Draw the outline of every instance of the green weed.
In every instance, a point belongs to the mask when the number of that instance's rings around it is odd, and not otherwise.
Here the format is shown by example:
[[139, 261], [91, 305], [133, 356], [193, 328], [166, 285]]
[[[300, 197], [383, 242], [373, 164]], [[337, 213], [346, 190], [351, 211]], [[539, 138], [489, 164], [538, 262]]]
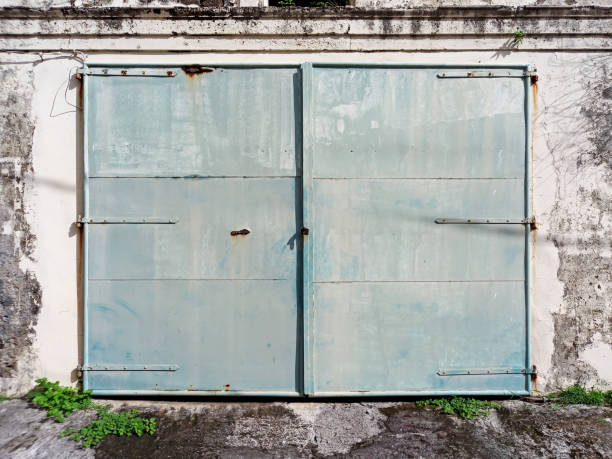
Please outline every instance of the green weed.
[[157, 427], [155, 418], [143, 418], [137, 417], [138, 411], [132, 410], [121, 413], [114, 413], [110, 412], [108, 407], [103, 407], [98, 410], [99, 419], [93, 421], [88, 425], [78, 430], [68, 429], [59, 435], [62, 437], [69, 436], [78, 442], [82, 443], [84, 447], [89, 448], [98, 444], [106, 435], [129, 436], [141, 436], [145, 433], [152, 435], [156, 432]]
[[2, 402], [10, 399], [10, 397], [5, 395], [5, 394], [0, 393], [0, 402]]
[[561, 391], [551, 394], [550, 397], [553, 401], [563, 405], [574, 404], [597, 405], [597, 406], [608, 405], [612, 405], [612, 390], [604, 391], [593, 388], [589, 390], [578, 384], [576, 384]]
[[156, 420], [152, 418], [143, 418], [137, 417], [138, 411], [134, 410], [122, 413], [111, 413], [108, 407], [103, 407], [93, 403], [91, 396], [91, 391], [80, 391], [70, 387], [60, 386], [59, 382], [50, 382], [45, 378], [36, 379], [37, 386], [30, 392], [29, 397], [33, 403], [46, 410], [48, 416], [53, 417], [59, 422], [64, 422], [75, 410], [93, 408], [97, 409], [99, 419], [94, 420], [88, 425], [78, 430], [68, 429], [61, 433], [60, 437], [68, 436], [81, 443], [88, 448], [96, 445], [107, 435], [130, 436], [136, 435], [141, 436], [145, 433], [153, 435], [157, 429]]
[[513, 34], [513, 41], [516, 46], [520, 45], [523, 41], [526, 36], [525, 32], [521, 29], [517, 29]]
[[501, 409], [502, 407], [499, 403], [491, 401], [479, 400], [473, 398], [455, 397], [449, 398], [443, 398], [418, 401], [416, 403], [418, 407], [440, 407], [443, 413], [453, 415], [457, 415], [465, 419], [472, 419], [479, 416], [489, 416], [489, 409]]
[[40, 378], [35, 381], [37, 384], [28, 396], [33, 403], [46, 410], [48, 416], [53, 417], [59, 422], [64, 422], [65, 418], [70, 416], [73, 411], [80, 409], [86, 409], [92, 407], [91, 391], [79, 392], [76, 388], [60, 386], [58, 381], [53, 383], [44, 378]]

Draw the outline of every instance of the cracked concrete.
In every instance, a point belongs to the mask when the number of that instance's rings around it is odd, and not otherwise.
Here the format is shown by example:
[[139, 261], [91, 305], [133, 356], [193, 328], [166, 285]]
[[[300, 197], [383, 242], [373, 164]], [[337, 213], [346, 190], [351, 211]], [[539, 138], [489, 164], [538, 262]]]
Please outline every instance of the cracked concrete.
[[72, 415], [65, 424], [59, 424], [23, 400], [12, 400], [0, 403], [0, 450], [12, 458], [97, 457], [101, 458], [222, 457], [492, 457], [506, 458], [527, 457], [610, 457], [612, 453], [612, 408], [576, 406], [560, 407], [550, 403], [532, 403], [516, 400], [502, 401], [502, 410], [492, 411], [490, 416], [470, 421], [443, 414], [436, 410], [417, 408], [413, 402], [321, 403], [258, 402], [153, 402], [129, 400], [99, 401], [112, 404], [113, 410], [138, 409], [146, 416], [156, 416], [160, 428], [155, 436], [131, 437], [107, 437], [94, 449], [84, 449], [72, 440], [57, 437], [65, 427], [80, 427], [91, 420], [93, 412], [78, 412]]

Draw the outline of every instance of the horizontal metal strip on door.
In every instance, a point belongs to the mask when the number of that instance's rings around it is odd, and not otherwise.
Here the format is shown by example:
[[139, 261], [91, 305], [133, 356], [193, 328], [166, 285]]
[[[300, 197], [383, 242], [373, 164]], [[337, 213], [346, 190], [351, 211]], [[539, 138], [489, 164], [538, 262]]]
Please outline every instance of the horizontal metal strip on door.
[[313, 176], [312, 179], [315, 180], [374, 180], [420, 180], [424, 181], [439, 180], [445, 181], [458, 180], [467, 180], [471, 181], [476, 180], [495, 180], [499, 181], [508, 180], [524, 180], [524, 177], [341, 177], [319, 176]]
[[452, 369], [448, 370], [444, 369], [439, 370], [435, 373], [440, 376], [444, 376], [481, 375], [495, 375], [518, 374], [535, 374], [538, 372], [534, 369], [518, 368], [491, 368], [489, 369]]
[[98, 281], [121, 282], [144, 281], [215, 281], [213, 282], [222, 281], [275, 281], [273, 282], [282, 281], [288, 281], [288, 278], [201, 278], [197, 277], [167, 278], [152, 277], [146, 278], [105, 278], [89, 277], [88, 281]]
[[86, 68], [77, 70], [77, 74], [83, 75], [106, 76], [117, 76], [140, 77], [174, 77], [178, 74], [175, 70], [167, 69], [137, 68]]
[[179, 369], [179, 365], [163, 364], [88, 364], [88, 365], [76, 367], [78, 370], [83, 371], [168, 371], [173, 372]]
[[535, 223], [535, 218], [513, 219], [487, 218], [438, 218], [434, 220], [436, 224], [520, 224], [522, 225], [527, 224], [531, 224]]
[[179, 218], [127, 218], [105, 217], [94, 217], [96, 218], [79, 217], [77, 220], [77, 224], [175, 224], [179, 222]]
[[92, 179], [194, 179], [198, 180], [202, 179], [269, 179], [300, 178], [302, 175], [202, 175], [194, 174], [192, 175], [92, 175], [87, 178]]
[[521, 71], [468, 71], [466, 72], [441, 72], [437, 74], [437, 78], [522, 78], [529, 77], [536, 74], [535, 72]]
[[[126, 389], [92, 389], [93, 395], [100, 396], [159, 396], [185, 396], [191, 397], [204, 396], [225, 396], [234, 397], [238, 396], [261, 397], [290, 397], [294, 398], [303, 397], [301, 393], [293, 391], [241, 390], [209, 389], [168, 390]], [[505, 393], [485, 394], [480, 395], [522, 395], [522, 394], [503, 392]]]
[[401, 280], [368, 279], [364, 280], [326, 280], [322, 281], [314, 280], [313, 283], [320, 284], [334, 284], [357, 283], [387, 283], [391, 284], [396, 283], [489, 283], [512, 282], [524, 282], [524, 279], [487, 279], [453, 280]]

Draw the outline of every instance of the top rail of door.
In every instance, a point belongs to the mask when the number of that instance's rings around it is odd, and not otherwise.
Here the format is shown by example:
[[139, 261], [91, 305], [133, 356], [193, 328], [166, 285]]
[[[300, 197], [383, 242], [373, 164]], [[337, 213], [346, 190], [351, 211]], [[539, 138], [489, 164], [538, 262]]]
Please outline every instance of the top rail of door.
[[[411, 63], [389, 62], [310, 62], [313, 67], [325, 67], [340, 68], [344, 67], [381, 68], [403, 68], [426, 69], [448, 68], [451, 69], [480, 69], [489, 68], [533, 70], [532, 64], [466, 63], [457, 64], [431, 63]], [[192, 62], [190, 63], [210, 67], [237, 68], [298, 68], [309, 62], [279, 63], [267, 63], [263, 62], [255, 63], [237, 63], [213, 62]], [[190, 64], [187, 61], [175, 62], [170, 61], [161, 63], [133, 62], [128, 63], [114, 62], [87, 62], [85, 67], [133, 68], [138, 67], [165, 68], [170, 67], [181, 67]]]

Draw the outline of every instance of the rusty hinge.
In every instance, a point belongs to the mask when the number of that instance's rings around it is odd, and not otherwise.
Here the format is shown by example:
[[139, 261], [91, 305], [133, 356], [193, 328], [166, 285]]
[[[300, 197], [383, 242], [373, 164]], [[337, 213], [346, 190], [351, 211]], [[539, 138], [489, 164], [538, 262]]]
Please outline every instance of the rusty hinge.
[[91, 68], [83, 68], [76, 71], [77, 75], [113, 76], [138, 77], [174, 77], [178, 74], [175, 70], [167, 69], [141, 68]]
[[244, 228], [240, 230], [231, 231], [230, 234], [232, 236], [242, 235], [246, 235], [250, 234], [250, 230]]
[[175, 224], [179, 222], [179, 218], [120, 218], [110, 217], [94, 218], [78, 216], [76, 223], [78, 227], [82, 226], [84, 224]]
[[77, 366], [77, 370], [82, 371], [168, 371], [172, 372], [176, 371], [180, 368], [178, 365], [168, 364], [89, 364], [84, 366], [81, 365]]
[[493, 70], [483, 71], [471, 70], [473, 71], [451, 72], [440, 72], [435, 75], [439, 78], [520, 78], [531, 77], [537, 74], [533, 71], [515, 70]]
[[301, 229], [301, 234], [304, 236], [309, 235], [309, 228], [308, 228], [304, 226], [302, 226]]
[[435, 372], [440, 376], [449, 376], [472, 375], [476, 376], [483, 375], [494, 375], [517, 374], [521, 374], [528, 375], [537, 374], [535, 366], [531, 369], [523, 368], [496, 368], [474, 369], [442, 369]]
[[529, 218], [516, 219], [494, 218], [437, 218], [434, 220], [436, 224], [511, 224], [530, 225], [534, 230], [535, 224], [535, 217], [531, 217]]

